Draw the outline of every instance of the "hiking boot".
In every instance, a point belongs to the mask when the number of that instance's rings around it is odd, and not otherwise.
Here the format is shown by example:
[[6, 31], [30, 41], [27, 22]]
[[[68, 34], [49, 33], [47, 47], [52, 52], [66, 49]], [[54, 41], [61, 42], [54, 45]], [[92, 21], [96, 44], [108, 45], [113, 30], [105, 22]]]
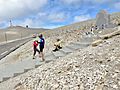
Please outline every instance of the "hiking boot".
[[33, 59], [35, 59], [35, 56], [33, 56]]
[[57, 49], [52, 50], [55, 52], [59, 50]]

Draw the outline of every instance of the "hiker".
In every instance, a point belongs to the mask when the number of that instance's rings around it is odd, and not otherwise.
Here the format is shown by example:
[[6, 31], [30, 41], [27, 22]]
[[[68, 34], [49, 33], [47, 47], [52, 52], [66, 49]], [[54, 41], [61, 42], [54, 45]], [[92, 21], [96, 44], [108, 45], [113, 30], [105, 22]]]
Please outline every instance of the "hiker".
[[54, 43], [55, 49], [53, 50], [54, 52], [57, 51], [62, 48], [61, 46], [61, 42], [63, 42], [59, 39], [56, 39], [58, 40]]
[[91, 34], [95, 34], [93, 33], [94, 29], [94, 26], [92, 26], [91, 29]]
[[39, 44], [40, 53], [42, 58], [42, 61], [45, 61], [44, 57], [43, 48], [44, 50], [45, 41], [42, 34], [40, 34], [39, 37], [40, 41], [38, 42]]
[[34, 52], [33, 55], [33, 59], [35, 59], [36, 52], [38, 52], [40, 56], [40, 52], [37, 48], [38, 44], [38, 41], [36, 40], [34, 40], [33, 44], [33, 48]]
[[89, 32], [84, 33], [87, 35], [92, 34]]
[[104, 29], [105, 25], [103, 23], [102, 25], [102, 29]]
[[99, 27], [95, 26], [95, 30], [99, 29], [97, 28]]

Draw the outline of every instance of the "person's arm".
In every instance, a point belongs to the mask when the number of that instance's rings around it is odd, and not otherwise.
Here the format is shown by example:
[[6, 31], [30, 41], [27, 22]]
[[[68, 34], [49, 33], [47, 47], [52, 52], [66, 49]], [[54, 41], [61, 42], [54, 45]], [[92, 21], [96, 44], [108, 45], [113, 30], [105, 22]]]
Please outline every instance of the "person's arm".
[[37, 41], [38, 44], [41, 44], [39, 43], [41, 42]]

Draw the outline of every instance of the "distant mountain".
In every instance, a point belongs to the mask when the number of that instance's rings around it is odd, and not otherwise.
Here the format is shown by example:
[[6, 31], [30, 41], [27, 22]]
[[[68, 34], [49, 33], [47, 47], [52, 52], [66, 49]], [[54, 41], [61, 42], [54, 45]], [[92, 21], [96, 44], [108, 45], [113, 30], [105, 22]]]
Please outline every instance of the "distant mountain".
[[5, 28], [8, 30], [24, 30], [22, 29], [27, 30], [50, 30], [50, 29], [38, 28], [28, 28], [30, 27], [26, 28], [28, 27], [18, 26], [13, 26]]
[[20, 26], [11, 26], [13, 27], [9, 27], [2, 29], [0, 29], [0, 42], [4, 42], [5, 40], [5, 33], [7, 37], [7, 40], [11, 40], [24, 38], [25, 37], [32, 36], [34, 34], [39, 34], [44, 32], [45, 31], [49, 30], [51, 29], [37, 28], [28, 28]]

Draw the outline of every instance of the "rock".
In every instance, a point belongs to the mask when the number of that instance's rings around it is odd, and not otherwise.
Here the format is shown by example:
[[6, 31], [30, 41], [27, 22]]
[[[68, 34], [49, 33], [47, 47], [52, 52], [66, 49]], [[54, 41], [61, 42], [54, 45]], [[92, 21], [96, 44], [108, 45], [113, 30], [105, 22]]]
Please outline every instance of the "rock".
[[99, 85], [95, 87], [95, 90], [103, 90], [103, 85]]
[[99, 39], [101, 40], [97, 40], [93, 42], [92, 43], [93, 48], [94, 47], [99, 45], [99, 44], [103, 42], [103, 40]]
[[117, 85], [113, 85], [111, 86], [115, 89], [118, 89], [118, 86]]
[[84, 90], [84, 87], [83, 82], [80, 86], [80, 90]]

